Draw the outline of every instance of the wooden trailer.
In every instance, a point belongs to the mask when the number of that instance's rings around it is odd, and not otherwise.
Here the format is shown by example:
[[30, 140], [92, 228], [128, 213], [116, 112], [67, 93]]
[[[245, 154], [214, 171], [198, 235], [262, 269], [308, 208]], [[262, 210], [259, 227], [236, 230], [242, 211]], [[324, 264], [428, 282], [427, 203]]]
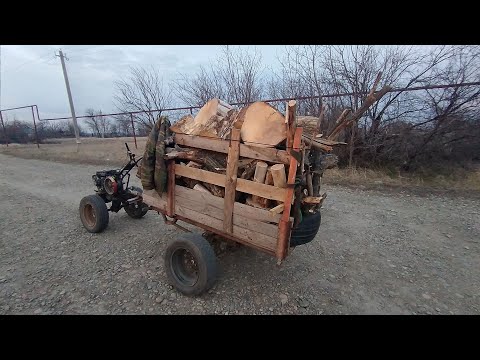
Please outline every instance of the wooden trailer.
[[[286, 150], [242, 144], [240, 140], [240, 126], [234, 127], [231, 131], [229, 140], [179, 134], [175, 134], [175, 143], [189, 148], [202, 149], [227, 154], [226, 175], [183, 165], [175, 155], [167, 154], [168, 181], [167, 190], [160, 196], [155, 192], [143, 194], [143, 202], [152, 209], [166, 216], [167, 223], [173, 224], [178, 220], [197, 226], [207, 231], [261, 251], [276, 257], [278, 265], [288, 255], [293, 219], [290, 215], [294, 197], [294, 185], [297, 171], [301, 171], [302, 137], [302, 127], [294, 128], [294, 111], [290, 116], [286, 116], [287, 140]], [[204, 291], [213, 284], [215, 273], [215, 263], [211, 258], [213, 253], [198, 237], [188, 235], [183, 242], [173, 241], [172, 246], [167, 247], [165, 261], [166, 270], [172, 285], [185, 294], [195, 295]], [[240, 157], [259, 160], [277, 164], [284, 164], [288, 174], [286, 189], [236, 177]], [[236, 191], [263, 198], [274, 200], [283, 204], [283, 212], [279, 214], [267, 209], [258, 208], [235, 201]], [[180, 176], [225, 188], [224, 199], [205, 192], [179, 185]], [[201, 257], [208, 257], [207, 261]]]

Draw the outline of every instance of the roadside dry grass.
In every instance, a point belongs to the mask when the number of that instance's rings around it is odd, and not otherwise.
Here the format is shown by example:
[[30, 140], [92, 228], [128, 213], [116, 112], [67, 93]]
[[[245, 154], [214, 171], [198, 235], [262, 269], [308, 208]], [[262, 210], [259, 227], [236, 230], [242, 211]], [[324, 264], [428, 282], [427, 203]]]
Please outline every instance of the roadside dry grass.
[[[376, 170], [361, 168], [331, 169], [326, 172], [324, 178], [324, 184], [339, 185], [372, 189], [382, 189], [386, 188], [397, 189], [426, 190], [456, 192], [462, 192], [467, 191], [480, 193], [480, 167], [474, 169], [444, 169], [440, 172], [422, 171], [412, 174], [403, 174], [385, 169]], [[30, 159], [39, 159], [67, 163], [121, 166], [128, 160], [124, 143], [127, 142], [131, 150], [139, 157], [143, 154], [146, 142], [146, 137], [137, 138], [138, 149], [135, 149], [134, 138], [82, 138], [78, 147], [74, 139], [53, 139], [44, 144], [41, 144], [39, 150], [35, 144], [22, 145], [18, 144], [10, 144], [8, 148], [4, 145], [0, 145], [0, 153]]]
[[457, 168], [458, 169], [450, 169], [444, 174], [437, 174], [430, 172], [420, 172], [409, 174], [393, 173], [384, 169], [379, 169], [375, 170], [362, 168], [346, 168], [344, 169], [331, 169], [326, 172], [324, 177], [324, 181], [329, 184], [348, 185], [364, 185], [369, 184], [373, 186], [378, 185], [392, 187], [409, 187], [456, 190], [480, 191], [480, 169], [473, 169], [469, 170]]
[[134, 138], [129, 137], [123, 138], [81, 138], [81, 144], [77, 145], [74, 139], [54, 139], [48, 140], [38, 148], [36, 144], [10, 144], [7, 148], [4, 144], [0, 146], [0, 153], [28, 159], [37, 159], [68, 163], [101, 165], [110, 164], [114, 166], [120, 166], [128, 160], [124, 143], [127, 142], [131, 150], [139, 157], [143, 154], [146, 142], [146, 137], [137, 138], [137, 143], [138, 149], [135, 148]]

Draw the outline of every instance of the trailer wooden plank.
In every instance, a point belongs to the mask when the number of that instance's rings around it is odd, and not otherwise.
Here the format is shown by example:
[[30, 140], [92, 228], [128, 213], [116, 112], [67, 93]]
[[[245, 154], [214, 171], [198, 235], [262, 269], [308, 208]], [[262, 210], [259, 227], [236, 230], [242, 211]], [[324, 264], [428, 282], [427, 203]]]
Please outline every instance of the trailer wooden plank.
[[280, 188], [273, 186], [254, 182], [249, 180], [241, 179], [237, 179], [237, 190], [242, 192], [274, 200], [284, 201], [286, 192], [286, 189]]
[[238, 166], [240, 142], [240, 129], [233, 128], [231, 132], [231, 137], [227, 161], [225, 193], [224, 202], [223, 230], [229, 233], [233, 233], [233, 213], [236, 191]]
[[[191, 198], [192, 197], [187, 198], [176, 195], [176, 206], [181, 206], [212, 217], [221, 221], [224, 221], [224, 210], [217, 207], [211, 204], [207, 201], [198, 201]], [[278, 226], [274, 224], [270, 224], [256, 220], [247, 218], [243, 216], [233, 213], [232, 220], [232, 234], [234, 225], [240, 227], [253, 231], [256, 231], [262, 234], [275, 238], [278, 236]]]
[[219, 235], [225, 238], [248, 246], [254, 249], [261, 251], [270, 255], [275, 255], [275, 251], [260, 247], [248, 241], [242, 239], [231, 234], [226, 233], [222, 231], [211, 227], [205, 224], [183, 216], [178, 214], [175, 215], [177, 219], [198, 227], [205, 230]]
[[[290, 213], [294, 190], [293, 183], [294, 185], [297, 168], [297, 161], [294, 156], [290, 156], [290, 164], [288, 178], [288, 185], [291, 185], [287, 189], [284, 201], [285, 206], [279, 228], [280, 229], [279, 234], [276, 255], [278, 261], [283, 260], [286, 256], [288, 251], [291, 228]], [[299, 151], [301, 142], [301, 138], [303, 129], [300, 127], [295, 130], [293, 142], [293, 151]]]
[[175, 164], [174, 160], [170, 160], [167, 166], [168, 172], [167, 199], [167, 214], [169, 217], [173, 217], [175, 213]]
[[[269, 185], [254, 182], [249, 180], [241, 179], [237, 179], [237, 185], [236, 190], [242, 192], [274, 200], [285, 201], [286, 191], [288, 189], [279, 188]], [[178, 175], [204, 182], [220, 186], [225, 187], [226, 176], [224, 175], [211, 172], [201, 169], [191, 168], [177, 164], [175, 166], [175, 173]]]
[[[233, 235], [246, 243], [266, 250], [270, 252], [275, 251], [277, 242], [276, 238], [262, 234], [261, 233], [233, 225]], [[223, 221], [217, 219], [213, 217], [187, 208], [177, 203], [176, 211], [179, 216], [185, 218], [190, 219], [200, 224], [205, 224], [209, 227], [217, 230], [221, 233], [224, 233], [223, 228]]]
[[167, 194], [163, 193], [161, 197], [156, 191], [152, 193], [153, 195], [148, 194], [144, 191], [142, 195], [142, 201], [146, 204], [162, 210], [166, 213], [167, 211]]
[[[281, 218], [281, 214], [274, 214], [267, 210], [255, 208], [235, 201], [233, 213], [246, 218], [268, 223], [270, 222], [278, 224]], [[175, 189], [176, 193], [176, 196], [199, 202], [204, 202], [223, 211], [224, 201], [222, 198], [206, 193], [177, 185]]]
[[[252, 145], [240, 144], [240, 157], [244, 157], [249, 158], [278, 163], [289, 164], [289, 155], [286, 151], [273, 148], [256, 146]], [[221, 139], [190, 135], [177, 133], [175, 136], [175, 142], [179, 145], [181, 145], [209, 150], [224, 153], [228, 153], [229, 145], [229, 141]]]
[[286, 114], [285, 119], [286, 126], [286, 130], [287, 138], [286, 136], [287, 151], [289, 154], [294, 142], [295, 131], [296, 107], [296, 101], [294, 100], [290, 100], [287, 104]]

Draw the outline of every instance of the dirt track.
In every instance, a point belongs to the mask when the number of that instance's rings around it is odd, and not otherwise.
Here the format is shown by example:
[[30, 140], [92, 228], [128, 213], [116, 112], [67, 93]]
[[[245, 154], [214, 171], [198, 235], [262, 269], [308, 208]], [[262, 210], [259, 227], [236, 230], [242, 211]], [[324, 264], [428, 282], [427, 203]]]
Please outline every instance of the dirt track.
[[199, 298], [182, 297], [166, 283], [162, 255], [167, 239], [181, 235], [181, 231], [165, 225], [155, 212], [139, 220], [130, 219], [124, 211], [111, 215], [109, 228], [104, 233], [92, 235], [84, 230], [78, 216], [78, 204], [82, 196], [93, 193], [91, 175], [99, 166], [72, 165], [36, 160], [27, 160], [0, 155], [0, 314], [144, 314], [435, 314], [480, 314], [480, 200], [462, 198], [445, 198], [432, 195], [420, 197], [403, 193], [391, 194], [327, 186], [329, 195], [324, 206], [321, 231], [313, 243], [296, 248], [282, 267], [277, 267], [273, 258], [245, 248], [224, 254], [219, 259], [219, 279], [211, 292]]

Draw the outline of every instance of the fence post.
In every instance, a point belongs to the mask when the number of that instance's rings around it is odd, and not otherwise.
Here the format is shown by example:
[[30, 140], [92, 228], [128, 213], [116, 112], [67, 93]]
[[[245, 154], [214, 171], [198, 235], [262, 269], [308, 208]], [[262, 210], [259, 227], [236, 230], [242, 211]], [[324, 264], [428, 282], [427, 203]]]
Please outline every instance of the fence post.
[[8, 140], [5, 127], [4, 124], [2, 113], [0, 110], [0, 118], [2, 125], [5, 139], [6, 143], [7, 148], [8, 146]]
[[39, 142], [37, 130], [36, 124], [34, 111], [34, 107], [32, 105], [31, 107], [33, 120], [34, 126], [35, 135], [37, 146], [38, 149], [39, 147]]
[[133, 115], [131, 112], [130, 115], [132, 127], [134, 139], [135, 144], [135, 148], [138, 149], [137, 144], [136, 136], [135, 131], [133, 119]]

